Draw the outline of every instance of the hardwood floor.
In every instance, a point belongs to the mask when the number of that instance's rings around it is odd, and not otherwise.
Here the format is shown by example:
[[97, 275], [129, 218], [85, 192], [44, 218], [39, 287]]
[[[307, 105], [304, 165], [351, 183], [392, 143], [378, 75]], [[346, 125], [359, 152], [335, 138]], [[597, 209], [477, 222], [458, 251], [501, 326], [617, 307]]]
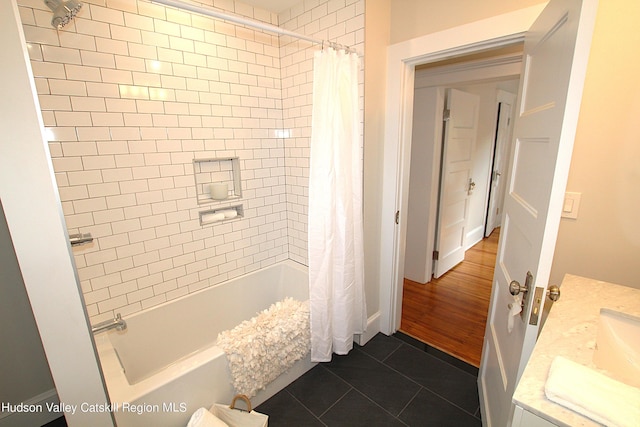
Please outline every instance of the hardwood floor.
[[441, 277], [425, 284], [404, 279], [401, 331], [479, 368], [489, 304], [500, 229], [498, 228], [489, 236], [465, 252], [465, 260]]

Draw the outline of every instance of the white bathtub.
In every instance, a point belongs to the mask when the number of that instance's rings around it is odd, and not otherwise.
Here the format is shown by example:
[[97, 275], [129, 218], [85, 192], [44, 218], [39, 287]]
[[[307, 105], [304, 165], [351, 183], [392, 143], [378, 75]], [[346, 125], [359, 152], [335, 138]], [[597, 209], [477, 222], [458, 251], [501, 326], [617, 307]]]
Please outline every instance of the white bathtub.
[[[285, 261], [127, 317], [127, 331], [119, 332], [114, 330], [96, 335], [96, 344], [114, 414], [119, 427], [138, 426], [164, 426], [171, 427], [186, 426], [191, 414], [201, 407], [209, 407], [216, 402], [229, 403], [234, 395], [225, 353], [215, 343], [218, 333], [232, 328], [286, 297], [304, 301], [308, 299], [308, 281], [307, 268], [292, 261]], [[314, 366], [308, 355], [251, 399], [254, 407], [263, 402]]]

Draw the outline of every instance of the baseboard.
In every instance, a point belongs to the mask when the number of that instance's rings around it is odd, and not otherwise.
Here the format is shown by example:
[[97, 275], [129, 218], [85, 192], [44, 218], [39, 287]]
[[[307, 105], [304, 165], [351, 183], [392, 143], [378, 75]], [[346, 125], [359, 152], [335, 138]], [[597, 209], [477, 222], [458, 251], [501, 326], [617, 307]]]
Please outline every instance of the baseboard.
[[479, 226], [467, 233], [465, 241], [465, 250], [469, 249], [479, 242], [484, 239], [484, 226]]
[[[16, 412], [4, 411], [0, 412], [0, 427], [25, 426], [41, 426], [63, 415], [62, 413], [49, 411], [48, 407], [59, 404], [59, 399], [55, 389], [51, 389], [43, 393], [23, 402], [23, 406], [27, 406], [33, 411], [25, 412]], [[18, 403], [10, 405], [20, 405]]]
[[354, 334], [354, 342], [361, 346], [365, 345], [368, 341], [372, 339], [380, 330], [380, 312], [378, 311], [368, 318], [367, 323], [367, 327], [366, 331], [362, 334]]

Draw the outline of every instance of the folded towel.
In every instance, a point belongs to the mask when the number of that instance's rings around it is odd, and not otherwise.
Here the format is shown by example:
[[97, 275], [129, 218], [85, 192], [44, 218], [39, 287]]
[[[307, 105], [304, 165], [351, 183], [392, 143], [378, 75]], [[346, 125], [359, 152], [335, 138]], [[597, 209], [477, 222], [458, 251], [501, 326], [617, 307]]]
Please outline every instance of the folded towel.
[[228, 425], [210, 412], [204, 408], [199, 408], [191, 417], [186, 427], [228, 427]]
[[224, 218], [227, 219], [236, 217], [238, 214], [237, 210], [235, 209], [227, 209], [225, 210], [219, 211], [216, 213], [220, 213], [224, 214]]
[[552, 362], [545, 386], [545, 393], [548, 399], [583, 415], [606, 426], [635, 427], [640, 426], [640, 389], [636, 388], [615, 380], [591, 369], [562, 357], [558, 355]]
[[204, 214], [201, 218], [202, 223], [208, 223], [221, 221], [225, 219], [224, 213], [219, 211], [217, 211], [218, 212]]

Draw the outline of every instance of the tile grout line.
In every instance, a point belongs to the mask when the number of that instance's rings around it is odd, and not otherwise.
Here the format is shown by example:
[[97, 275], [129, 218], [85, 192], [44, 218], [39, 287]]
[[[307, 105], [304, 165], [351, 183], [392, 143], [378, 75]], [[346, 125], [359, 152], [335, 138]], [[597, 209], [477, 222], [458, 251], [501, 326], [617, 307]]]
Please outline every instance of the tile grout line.
[[425, 389], [425, 387], [424, 386], [420, 386], [420, 387], [416, 392], [414, 395], [400, 411], [397, 418], [403, 413], [416, 398], [420, 393], [421, 391]]
[[[472, 413], [446, 398], [428, 387], [422, 385], [418, 383], [421, 387], [437, 396], [446, 402], [450, 404], [464, 412], [476, 418], [478, 418], [475, 413], [478, 413], [480, 409], [479, 405], [473, 413]], [[443, 362], [459, 371], [472, 376], [477, 380], [477, 376], [474, 375], [434, 355], [429, 353], [425, 350], [421, 350], [421, 349], [401, 340], [400, 341], [404, 344], [433, 358], [439, 361]], [[385, 359], [385, 361], [394, 353], [401, 347], [399, 346]], [[391, 370], [393, 368], [389, 366], [385, 363], [385, 366], [388, 366]], [[414, 380], [408, 377], [410, 380]]]
[[342, 381], [349, 385], [350, 389], [338, 399], [334, 403], [334, 404], [323, 413], [322, 416], [324, 415], [334, 406], [340, 401], [352, 390], [358, 393], [364, 397], [376, 406], [403, 424], [406, 425], [403, 421], [373, 400], [367, 395], [356, 387], [344, 379], [327, 368], [322, 367], [338, 378]]
[[[381, 361], [370, 355], [366, 352], [362, 351], [364, 353], [368, 356], [377, 361], [381, 363], [386, 367], [392, 370], [417, 385], [422, 389], [426, 390], [435, 395], [439, 398], [455, 407], [456, 408], [476, 418], [475, 412], [478, 412], [479, 408], [472, 413], [433, 390], [421, 384], [412, 378], [390, 366], [386, 362], [391, 356], [399, 350], [402, 345], [406, 345], [419, 351], [421, 350], [405, 342], [401, 342], [401, 344], [395, 349], [386, 357]], [[469, 373], [434, 356], [428, 353], [424, 352], [426, 354], [438, 360], [448, 364], [450, 366], [470, 375]], [[415, 400], [415, 396], [410, 400], [411, 402], [414, 398]], [[404, 409], [402, 410], [406, 409], [406, 405]]]
[[365, 354], [365, 355], [369, 357], [375, 361], [383, 365], [387, 368], [398, 374], [413, 383], [419, 386], [424, 388], [424, 386], [416, 381], [412, 378], [409, 377], [403, 373], [392, 367], [387, 364], [386, 361], [389, 358], [402, 346], [400, 345], [390, 353], [384, 360], [380, 360], [371, 355], [364, 351], [361, 352]]
[[[327, 426], [321, 419], [302, 402], [292, 393], [288, 390], [288, 386], [285, 390], [288, 394], [306, 410], [317, 420], [322, 424], [322, 425]], [[335, 402], [334, 404], [329, 407], [332, 407], [335, 405]], [[327, 412], [325, 411], [324, 410], [323, 414]], [[342, 397], [338, 399], [339, 401]]]
[[[426, 348], [422, 349], [398, 338], [394, 337], [402, 343], [416, 350], [426, 354], [466, 374], [477, 378], [479, 374], [473, 374], [458, 366], [452, 363], [429, 352], [428, 352]], [[424, 342], [420, 341], [424, 345], [444, 354], [449, 357], [456, 358]], [[470, 366], [474, 366], [466, 362], [461, 359], [456, 359]], [[416, 339], [410, 336], [408, 337]]]

